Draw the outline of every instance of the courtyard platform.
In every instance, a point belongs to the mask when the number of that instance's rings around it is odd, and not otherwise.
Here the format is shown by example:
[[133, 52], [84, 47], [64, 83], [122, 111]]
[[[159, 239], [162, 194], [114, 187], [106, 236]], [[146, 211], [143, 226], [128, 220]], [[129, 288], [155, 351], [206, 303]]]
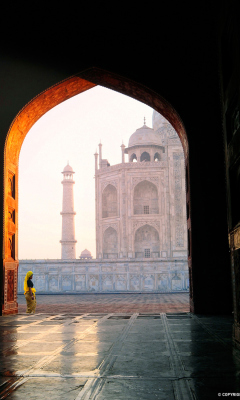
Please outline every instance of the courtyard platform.
[[[240, 352], [233, 348], [231, 337], [233, 319], [229, 317], [194, 315], [187, 311], [171, 310], [179, 295], [182, 300], [180, 307], [186, 307], [187, 294], [165, 295], [170, 311], [151, 311], [157, 305], [153, 295], [113, 295], [86, 295], [86, 299], [77, 300], [75, 296], [65, 296], [65, 305], [61, 296], [38, 296], [38, 313], [34, 315], [26, 315], [23, 311], [17, 315], [0, 317], [0, 399], [29, 400], [68, 400], [93, 399], [126, 400], [130, 399], [191, 400], [213, 399], [223, 397], [225, 393], [240, 393]], [[92, 307], [92, 311], [76, 312], [76, 307]], [[57, 307], [67, 307], [67, 312], [58, 311]], [[147, 301], [148, 311], [143, 311], [144, 301]], [[20, 308], [26, 308], [21, 302], [24, 298], [19, 297]], [[41, 307], [48, 308], [48, 312], [40, 312]], [[104, 307], [111, 308], [111, 311], [104, 311]], [[102, 311], [94, 311], [101, 305]]]
[[[189, 305], [189, 293], [116, 293], [98, 294], [87, 294], [39, 295], [37, 293], [37, 307], [36, 312], [55, 312], [57, 313], [62, 312], [66, 313], [71, 312], [75, 313], [84, 312], [132, 312], [187, 312], [190, 310]], [[24, 295], [18, 295], [19, 312], [26, 312], [26, 301]]]

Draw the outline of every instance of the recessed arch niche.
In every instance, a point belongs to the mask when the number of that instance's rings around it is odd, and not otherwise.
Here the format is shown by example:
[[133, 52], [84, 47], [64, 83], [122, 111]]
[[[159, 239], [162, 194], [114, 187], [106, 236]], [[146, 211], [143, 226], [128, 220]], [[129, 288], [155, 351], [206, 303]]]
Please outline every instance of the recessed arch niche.
[[137, 258], [152, 258], [159, 257], [160, 249], [159, 233], [158, 232], [154, 227], [148, 224], [145, 225], [137, 229], [134, 240], [135, 256]]
[[144, 180], [137, 184], [134, 189], [133, 202], [134, 213], [135, 215], [142, 214], [158, 214], [159, 212], [159, 199], [158, 190], [155, 184], [147, 180]]
[[[90, 68], [51, 86], [32, 99], [21, 109], [13, 121], [6, 135], [4, 150], [4, 198], [3, 221], [3, 264], [1, 272], [1, 280], [3, 283], [2, 292], [4, 295], [2, 309], [3, 314], [17, 313], [18, 309], [17, 298], [17, 280], [18, 258], [18, 163], [21, 147], [25, 137], [32, 126], [46, 113], [52, 108], [76, 95], [88, 90], [97, 85], [100, 85], [131, 97], [148, 105], [164, 116], [171, 124], [178, 134], [183, 146], [185, 157], [185, 165], [188, 166], [188, 141], [186, 132], [182, 121], [176, 111], [167, 100], [147, 87], [119, 75], [97, 68]], [[189, 235], [191, 236], [190, 218], [188, 222]], [[191, 270], [191, 258], [188, 266]], [[13, 216], [9, 222], [9, 215]], [[189, 204], [188, 194], [187, 192], [187, 200]], [[192, 283], [190, 279], [190, 288]]]
[[150, 162], [150, 154], [148, 152], [144, 151], [141, 155], [140, 158], [140, 162]]
[[103, 238], [103, 258], [117, 258], [118, 256], [118, 237], [117, 232], [114, 228], [110, 227], [109, 227], [104, 231]]
[[108, 184], [104, 190], [103, 189], [102, 198], [102, 218], [114, 217], [118, 215], [117, 196], [117, 190], [114, 185]]

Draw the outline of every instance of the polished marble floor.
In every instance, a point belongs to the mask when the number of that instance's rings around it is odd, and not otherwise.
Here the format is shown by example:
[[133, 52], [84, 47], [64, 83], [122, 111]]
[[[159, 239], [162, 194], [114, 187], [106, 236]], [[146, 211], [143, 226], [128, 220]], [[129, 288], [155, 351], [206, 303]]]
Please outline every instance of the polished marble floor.
[[10, 316], [0, 317], [1, 356], [0, 361], [0, 399], [35, 399], [68, 400], [93, 399], [126, 400], [130, 399], [193, 400], [212, 399], [223, 397], [227, 393], [240, 393], [240, 353], [231, 344], [232, 317], [214, 317], [193, 315], [187, 312], [179, 313], [117, 313], [84, 313], [80, 314], [62, 313], [41, 313], [33, 315], [22, 314]]

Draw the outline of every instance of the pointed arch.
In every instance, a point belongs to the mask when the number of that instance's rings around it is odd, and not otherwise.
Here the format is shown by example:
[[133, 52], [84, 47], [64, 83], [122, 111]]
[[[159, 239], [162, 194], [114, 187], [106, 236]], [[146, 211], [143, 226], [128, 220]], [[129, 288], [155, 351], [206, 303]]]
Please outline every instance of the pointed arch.
[[134, 189], [133, 202], [133, 210], [135, 215], [140, 214], [159, 214], [159, 198], [157, 186], [151, 182], [147, 180], [145, 180], [140, 182], [136, 185]]
[[156, 228], [148, 224], [144, 224], [146, 225], [139, 227], [135, 233], [134, 243], [135, 253], [135, 257], [138, 258], [155, 258], [160, 256], [160, 246], [159, 233]]
[[[147, 87], [119, 75], [97, 68], [90, 68], [66, 79], [47, 89], [28, 102], [19, 112], [13, 121], [6, 136], [4, 151], [4, 194], [3, 227], [3, 265], [2, 272], [3, 290], [4, 296], [2, 310], [2, 314], [14, 313], [18, 312], [17, 295], [18, 244], [18, 160], [22, 144], [28, 132], [35, 122], [51, 109], [62, 102], [95, 86], [100, 85], [119, 92], [146, 104], [154, 109], [161, 114], [167, 119], [177, 132], [183, 145], [186, 166], [188, 166], [188, 142], [186, 132], [182, 121], [176, 111], [167, 100]], [[188, 222], [189, 234], [191, 236], [190, 218]], [[9, 222], [9, 215], [14, 215], [14, 219]], [[188, 194], [187, 192], [187, 198], [189, 204]], [[11, 298], [11, 303], [7, 300]], [[12, 279], [7, 278], [11, 275]]]
[[109, 183], [103, 191], [102, 196], [102, 218], [114, 217], [118, 215], [117, 193], [117, 188], [110, 184]]
[[147, 152], [145, 151], [141, 154], [140, 158], [140, 162], [150, 162], [151, 160], [150, 154]]
[[108, 227], [105, 231], [103, 235], [103, 258], [118, 258], [118, 236], [117, 232], [114, 228], [110, 227]]

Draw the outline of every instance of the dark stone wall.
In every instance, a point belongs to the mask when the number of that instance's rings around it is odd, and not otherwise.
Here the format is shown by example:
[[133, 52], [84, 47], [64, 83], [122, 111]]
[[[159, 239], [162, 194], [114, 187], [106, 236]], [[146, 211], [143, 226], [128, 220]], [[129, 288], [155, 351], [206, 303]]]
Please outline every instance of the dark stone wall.
[[221, 95], [221, 101], [223, 120], [224, 147], [225, 153], [226, 183], [226, 194], [228, 214], [228, 225], [231, 259], [231, 266], [233, 297], [234, 321], [233, 337], [236, 344], [240, 347], [240, 303], [239, 299], [240, 287], [240, 265], [239, 261], [240, 237], [240, 78], [239, 74], [240, 64], [240, 26], [239, 22], [240, 10], [240, 3], [232, 0], [226, 3], [224, 2], [219, 13], [218, 26], [219, 71], [219, 76]]

